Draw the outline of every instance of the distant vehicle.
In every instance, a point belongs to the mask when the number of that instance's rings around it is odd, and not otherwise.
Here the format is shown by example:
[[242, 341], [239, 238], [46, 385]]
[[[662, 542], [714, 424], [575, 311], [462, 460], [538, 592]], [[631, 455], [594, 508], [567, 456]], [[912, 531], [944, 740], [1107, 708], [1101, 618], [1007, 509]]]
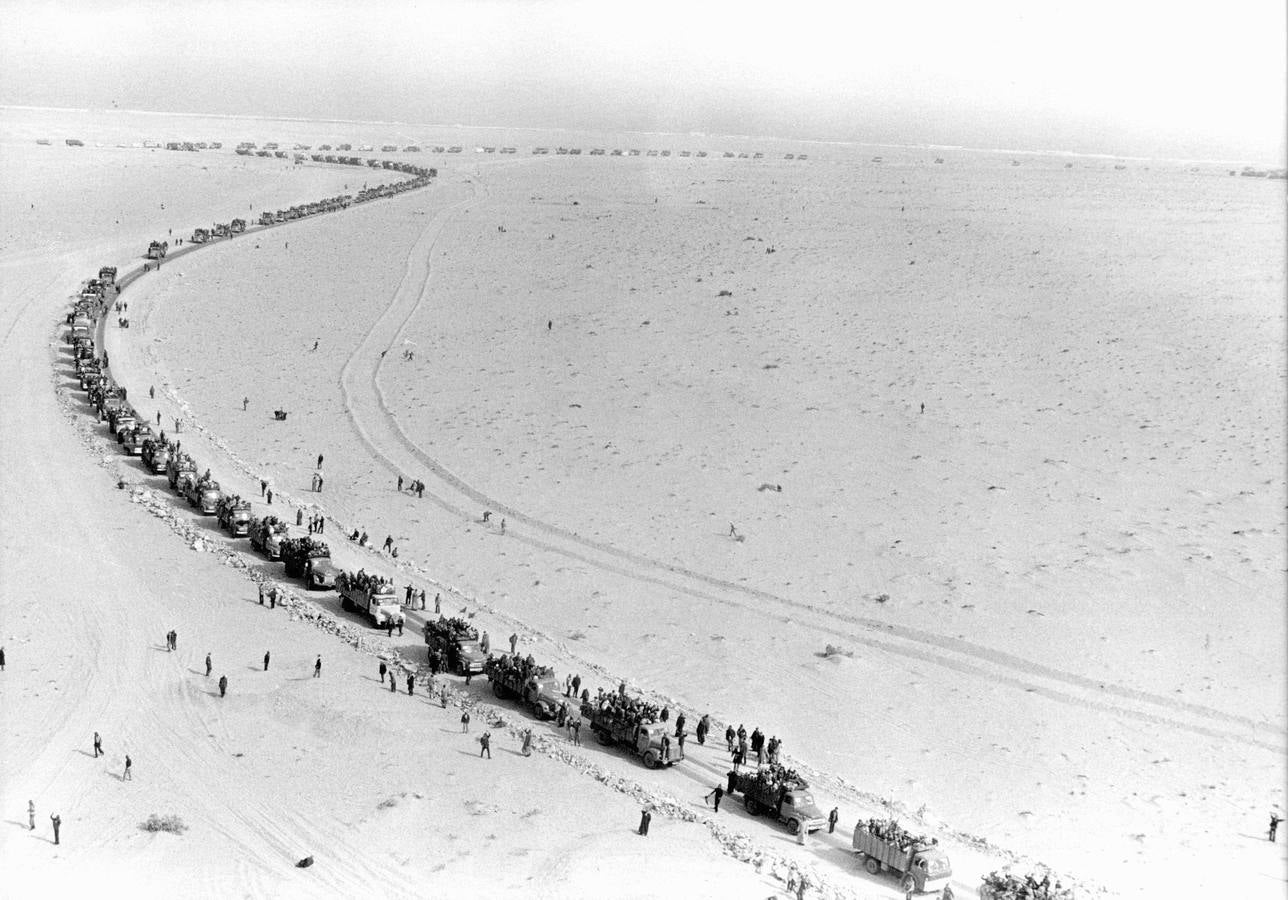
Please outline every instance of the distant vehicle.
[[437, 651], [446, 662], [448, 670], [460, 674], [482, 674], [488, 656], [481, 651], [478, 631], [462, 619], [441, 617], [437, 620], [426, 622], [423, 631], [425, 642], [431, 651]]
[[793, 771], [779, 765], [769, 765], [753, 771], [741, 770], [735, 774], [734, 784], [737, 792], [744, 794], [744, 804], [749, 814], [769, 816], [786, 825], [789, 833], [796, 834], [803, 828], [812, 833], [825, 826], [824, 815], [815, 804], [807, 782]]
[[83, 140], [75, 139], [66, 139], [65, 144], [70, 147], [79, 147], [84, 146]]
[[352, 574], [342, 571], [335, 580], [336, 587], [340, 594], [342, 608], [346, 611], [359, 611], [376, 627], [387, 627], [390, 622], [396, 625], [404, 622], [405, 619], [392, 582], [379, 581], [363, 572]]
[[247, 224], [245, 220], [241, 218], [234, 218], [230, 224], [229, 229], [232, 234], [241, 234], [245, 232], [247, 227]]
[[144, 440], [141, 454], [144, 463], [152, 474], [164, 474], [170, 456], [169, 446], [158, 439]]
[[216, 513], [219, 525], [231, 535], [235, 537], [248, 536], [252, 517], [252, 508], [250, 502], [242, 499], [238, 494], [222, 498], [217, 508]]
[[210, 238], [210, 234], [208, 230], [204, 228], [195, 228], [190, 239], [190, 243], [202, 244], [207, 242]]
[[45, 139], [37, 139], [36, 144], [44, 146], [50, 146], [52, 142], [50, 139]]
[[583, 719], [587, 721], [601, 744], [606, 746], [619, 745], [641, 759], [648, 768], [660, 768], [684, 760], [684, 753], [681, 745], [670, 737], [671, 725], [665, 722], [652, 722], [636, 723], [608, 708], [602, 709], [592, 702], [583, 702], [581, 709]]
[[281, 545], [289, 537], [289, 527], [275, 515], [270, 515], [265, 517], [252, 519], [249, 536], [253, 548], [259, 551], [272, 560], [280, 559], [281, 553]]
[[494, 695], [502, 699], [514, 699], [528, 707], [539, 720], [555, 719], [563, 699], [561, 688], [551, 667], [547, 666], [520, 667], [509, 657], [489, 657], [485, 665], [485, 672], [491, 684]]
[[202, 514], [213, 515], [217, 513], [218, 506], [222, 498], [222, 494], [219, 483], [207, 475], [190, 482], [184, 494], [190, 506], [199, 509]]
[[287, 576], [303, 578], [310, 589], [334, 587], [339, 571], [330, 561], [330, 550], [325, 542], [312, 537], [289, 538], [281, 542], [280, 553]]
[[939, 894], [942, 900], [952, 900], [953, 894], [949, 881], [952, 869], [948, 858], [938, 847], [937, 842], [909, 834], [892, 821], [884, 822], [870, 820], [857, 823], [851, 840], [853, 852], [869, 874], [876, 875], [882, 872], [894, 872], [899, 878], [900, 888], [906, 892]]
[[154, 241], [150, 242], [148, 249], [146, 253], [146, 258], [152, 260], [158, 260], [163, 258], [167, 255], [168, 249], [168, 241]]

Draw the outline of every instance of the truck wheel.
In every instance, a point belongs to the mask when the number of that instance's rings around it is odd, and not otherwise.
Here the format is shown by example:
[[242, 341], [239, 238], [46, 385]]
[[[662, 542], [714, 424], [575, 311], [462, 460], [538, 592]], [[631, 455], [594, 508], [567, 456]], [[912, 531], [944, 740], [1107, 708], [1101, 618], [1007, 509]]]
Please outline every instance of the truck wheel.
[[603, 731], [596, 731], [596, 736], [600, 744], [604, 746], [611, 746], [614, 742], [610, 735]]
[[657, 755], [652, 751], [647, 751], [642, 760], [648, 769], [656, 769], [660, 767], [660, 765]]
[[348, 597], [344, 596], [341, 603], [342, 609], [347, 612], [352, 611], [353, 607], [352, 603]]
[[905, 893], [913, 891], [916, 887], [915, 880], [911, 874], [905, 874], [900, 883], [901, 888]]
[[786, 827], [789, 834], [796, 835], [801, 829], [801, 823], [796, 819], [789, 819], [786, 824]]
[[874, 875], [880, 875], [880, 864], [874, 857], [865, 857], [864, 862], [864, 867], [869, 874]]
[[754, 816], [758, 816], [760, 811], [759, 805], [755, 799], [749, 795], [746, 795], [744, 799], [744, 805], [749, 815]]
[[503, 689], [499, 682], [495, 681], [492, 684], [492, 691], [497, 698], [504, 698], [504, 694]]

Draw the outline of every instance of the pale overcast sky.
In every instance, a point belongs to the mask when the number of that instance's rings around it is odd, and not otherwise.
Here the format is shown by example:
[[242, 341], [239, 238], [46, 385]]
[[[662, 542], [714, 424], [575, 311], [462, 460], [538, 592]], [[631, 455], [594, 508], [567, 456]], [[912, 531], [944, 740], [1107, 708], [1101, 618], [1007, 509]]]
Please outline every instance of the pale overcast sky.
[[1272, 161], [1283, 157], [1285, 121], [1285, 12], [1282, 0], [1035, 2], [1031, 0], [734, 3], [631, 0], [388, 0], [304, 0], [125, 2], [0, 2], [0, 103], [252, 115], [619, 130], [692, 131], [824, 139]]

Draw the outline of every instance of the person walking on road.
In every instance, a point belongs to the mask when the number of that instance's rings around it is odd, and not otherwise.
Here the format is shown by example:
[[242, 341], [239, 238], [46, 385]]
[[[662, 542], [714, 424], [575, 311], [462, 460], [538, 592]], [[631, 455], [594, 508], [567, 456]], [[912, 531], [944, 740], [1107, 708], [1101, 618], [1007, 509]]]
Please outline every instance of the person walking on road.
[[481, 745], [480, 758], [481, 758], [486, 754], [487, 758], [491, 759], [490, 745], [491, 737], [490, 732], [485, 731], [480, 737], [479, 741]]
[[228, 682], [226, 675], [221, 675], [218, 684], [221, 698], [226, 696], [226, 693]]
[[393, 673], [390, 673], [389, 682], [390, 692], [396, 693], [397, 689], [397, 683]]
[[379, 666], [379, 672], [381, 684], [383, 685], [385, 680], [386, 675], [388, 671], [387, 664], [382, 660]]
[[258, 593], [259, 605], [263, 606], [265, 597], [265, 590], [262, 582], [258, 584]]
[[511, 650], [512, 656], [516, 651], [518, 638], [517, 633], [512, 633], [509, 639]]
[[267, 672], [269, 670], [270, 660], [271, 651], [266, 651], [264, 655], [263, 662], [263, 671]]
[[125, 758], [124, 770], [122, 780], [128, 780], [132, 781], [132, 762], [131, 757], [127, 754]]
[[212, 655], [208, 652], [205, 658], [205, 673], [207, 678], [211, 675], [212, 669]]
[[468, 733], [470, 722], [470, 715], [467, 709], [462, 714], [460, 721], [462, 726], [462, 733]]
[[829, 834], [834, 832], [839, 819], [839, 809], [835, 807], [830, 812], [828, 816], [828, 830]]
[[638, 833], [642, 836], [647, 836], [648, 834], [652, 816], [650, 809], [646, 808], [642, 810]]
[[524, 730], [523, 740], [521, 750], [522, 754], [526, 757], [531, 756], [532, 750], [532, 732], [530, 728]]
[[60, 844], [60, 835], [61, 817], [56, 814], [51, 814], [51, 819], [54, 837], [54, 843], [56, 846]]
[[415, 679], [414, 674], [409, 674], [406, 680], [407, 692], [409, 696], [413, 696], [414, 694]]
[[713, 790], [704, 797], [704, 802], [714, 799], [714, 811], [718, 813], [721, 800], [725, 794], [723, 786], [717, 785]]
[[101, 736], [96, 730], [93, 734], [93, 742], [94, 758], [98, 758], [103, 755]]
[[315, 662], [313, 673], [313, 678], [320, 678], [322, 667], [322, 660], [320, 655], [318, 655]]

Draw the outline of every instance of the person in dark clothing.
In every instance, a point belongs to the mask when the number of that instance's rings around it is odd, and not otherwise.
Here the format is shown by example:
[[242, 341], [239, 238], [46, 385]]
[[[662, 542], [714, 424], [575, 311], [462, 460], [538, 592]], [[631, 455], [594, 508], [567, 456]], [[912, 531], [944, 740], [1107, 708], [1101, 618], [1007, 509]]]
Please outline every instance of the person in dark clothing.
[[317, 470], [322, 468], [324, 458], [322, 454], [319, 454], [317, 458]]
[[403, 485], [404, 481], [403, 477], [400, 473], [397, 477], [397, 489], [400, 493], [403, 489]]
[[1277, 842], [1277, 830], [1278, 826], [1284, 819], [1273, 812], [1270, 817], [1270, 822], [1268, 832], [1268, 840], [1271, 842]]
[[512, 633], [509, 639], [510, 644], [511, 648], [511, 654], [515, 654], [516, 650], [518, 638], [517, 633]]
[[54, 836], [54, 845], [60, 845], [60, 834], [61, 818], [56, 814], [52, 814], [50, 816], [52, 824]]
[[834, 833], [837, 824], [839, 820], [839, 809], [835, 807], [830, 811], [828, 818], [828, 833]]
[[392, 635], [395, 622], [391, 619], [386, 620], [387, 636], [391, 639]]
[[675, 728], [675, 734], [677, 738], [685, 731], [684, 727], [686, 720], [685, 716], [682, 712], [676, 717]]
[[714, 799], [714, 811], [718, 813], [720, 803], [725, 793], [724, 789], [721, 785], [717, 785], [709, 794], [704, 797], [704, 802]]
[[98, 732], [95, 731], [93, 735], [93, 742], [94, 758], [98, 758], [103, 755], [101, 738]]
[[270, 660], [270, 651], [266, 651], [263, 658], [263, 669], [265, 672], [269, 670]]
[[258, 586], [258, 593], [259, 605], [264, 605], [265, 592], [264, 587], [262, 581]]
[[415, 678], [413, 674], [409, 674], [406, 679], [407, 691], [408, 695], [410, 696], [414, 695]]
[[390, 691], [396, 693], [397, 687], [395, 678], [391, 672], [389, 680]]
[[642, 836], [647, 836], [652, 817], [651, 813], [647, 808], [642, 811], [638, 832]]
[[731, 795], [736, 792], [737, 782], [737, 772], [732, 770], [727, 773], [727, 782], [726, 793]]
[[572, 696], [577, 696], [579, 692], [581, 684], [581, 679], [579, 674], [574, 674], [572, 681]]
[[221, 698], [225, 696], [228, 683], [226, 675], [221, 675], [218, 684]]
[[125, 762], [122, 780], [128, 780], [132, 781], [132, 760], [128, 753], [125, 757]]
[[481, 745], [480, 758], [481, 758], [486, 754], [487, 758], [491, 759], [490, 744], [491, 737], [490, 732], [485, 732], [480, 736], [479, 740]]
[[210, 677], [212, 670], [212, 658], [209, 652], [206, 654], [205, 661], [206, 677]]
[[383, 685], [388, 669], [386, 664], [383, 660], [379, 666], [379, 670], [380, 680]]
[[695, 729], [695, 732], [699, 745], [704, 745], [706, 736], [710, 728], [709, 716], [705, 713], [700, 719], [698, 724]]
[[397, 623], [397, 627], [399, 636], [402, 636], [404, 631], [404, 620], [399, 619]]
[[0, 647], [0, 671], [4, 671], [5, 665], [6, 664], [5, 657], [5, 651], [3, 647]]
[[313, 677], [318, 678], [320, 677], [322, 669], [322, 662], [321, 657], [322, 656], [318, 655], [315, 661]]
[[732, 753], [734, 748], [734, 742], [736, 735], [731, 724], [726, 729], [725, 735], [728, 751]]

